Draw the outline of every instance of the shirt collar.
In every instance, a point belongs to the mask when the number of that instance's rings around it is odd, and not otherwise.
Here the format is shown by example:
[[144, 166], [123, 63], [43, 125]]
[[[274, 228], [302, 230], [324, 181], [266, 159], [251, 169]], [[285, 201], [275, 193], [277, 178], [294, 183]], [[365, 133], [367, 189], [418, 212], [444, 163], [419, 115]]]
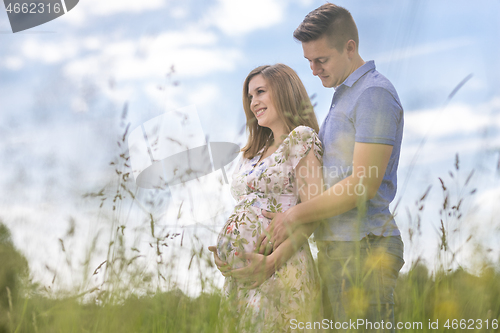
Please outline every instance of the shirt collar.
[[375, 69], [375, 64], [373, 60], [371, 60], [366, 62], [352, 73], [348, 76], [348, 78], [340, 85], [344, 85], [350, 87], [356, 82], [364, 75], [368, 72]]

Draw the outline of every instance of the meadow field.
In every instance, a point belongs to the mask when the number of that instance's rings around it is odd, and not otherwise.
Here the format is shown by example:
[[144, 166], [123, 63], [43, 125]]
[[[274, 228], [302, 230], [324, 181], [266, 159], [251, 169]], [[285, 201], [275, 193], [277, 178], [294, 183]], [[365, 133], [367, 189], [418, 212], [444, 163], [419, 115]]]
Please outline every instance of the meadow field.
[[[95, 255], [96, 243], [89, 244], [85, 261], [78, 271], [83, 273], [79, 284], [70, 289], [53, 289], [35, 282], [21, 249], [15, 248], [9, 230], [4, 224], [0, 224], [0, 333], [47, 332], [216, 332], [221, 301], [221, 291], [213, 279], [214, 268], [211, 254], [199, 243], [190, 249], [189, 274], [197, 277], [201, 290], [197, 296], [186, 295], [172, 278], [177, 267], [164, 254], [169, 244], [183, 235], [159, 228], [152, 212], [146, 220], [146, 236], [157, 258], [152, 268], [139, 249], [133, 248], [126, 238], [125, 211], [129, 205], [140, 204], [145, 211], [152, 210], [161, 202], [152, 197], [147, 204], [138, 203], [132, 189], [135, 185], [131, 179], [126, 149], [118, 142], [121, 149], [109, 166], [115, 170], [116, 179], [106, 187], [117, 191], [103, 190], [82, 195], [94, 201], [99, 210], [107, 210], [111, 239], [107, 246], [107, 257], [99, 266], [91, 267], [91, 258]], [[498, 262], [487, 258], [490, 250], [471, 234], [464, 237], [462, 230], [463, 223], [468, 223], [468, 213], [463, 207], [475, 194], [473, 170], [462, 175], [458, 153], [449, 171], [450, 184], [439, 178], [444, 201], [436, 215], [440, 219], [439, 242], [435, 244], [437, 260], [432, 268], [418, 258], [407, 264], [410, 268], [400, 274], [395, 294], [395, 321], [404, 332], [498, 332], [500, 313], [500, 275]], [[415, 202], [415, 213], [407, 218], [411, 220], [404, 251], [414, 251], [418, 240], [429, 236], [421, 233], [422, 219], [431, 186]], [[366, 302], [362, 293], [352, 293], [352, 320], [361, 319]], [[474, 264], [464, 268], [456, 260], [466, 244], [475, 249]], [[61, 251], [66, 252], [65, 245], [74, 234], [74, 226], [70, 225], [65, 237], [60, 239]], [[238, 332], [234, 323], [225, 322], [222, 327], [229, 332]], [[94, 276], [100, 276], [99, 283], [92, 282]], [[69, 257], [65, 264], [73, 267]]]

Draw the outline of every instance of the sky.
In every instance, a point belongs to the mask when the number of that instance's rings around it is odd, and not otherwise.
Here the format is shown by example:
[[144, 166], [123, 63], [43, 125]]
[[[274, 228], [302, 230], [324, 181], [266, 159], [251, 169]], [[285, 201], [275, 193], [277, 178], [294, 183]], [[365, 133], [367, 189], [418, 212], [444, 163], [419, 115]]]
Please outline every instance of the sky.
[[[109, 198], [99, 209], [100, 200], [86, 194], [103, 190], [112, 197], [116, 191], [116, 172], [111, 162], [117, 162], [126, 145], [117, 146], [128, 124], [131, 131], [154, 117], [190, 105], [195, 105], [205, 137], [211, 141], [245, 143], [245, 119], [241, 99], [243, 80], [252, 69], [263, 64], [285, 63], [297, 72], [313, 101], [319, 122], [324, 121], [334, 90], [324, 88], [319, 79], [313, 76], [299, 44], [291, 35], [307, 13], [325, 2], [314, 0], [213, 0], [209, 1], [129, 0], [81, 0], [74, 9], [57, 19], [26, 31], [12, 34], [5, 8], [0, 8], [0, 186], [0, 218], [12, 231], [15, 244], [28, 258], [34, 279], [47, 286], [70, 286], [80, 281], [79, 266], [97, 233], [99, 249], [90, 262], [95, 267], [106, 258], [106, 246], [115, 223], [127, 225], [127, 240], [145, 255], [144, 262], [156, 260], [146, 237], [149, 213], [157, 217], [160, 230], [185, 233], [183, 247], [179, 238], [171, 240], [169, 250], [178, 252], [180, 288], [190, 293], [197, 293], [196, 278], [185, 268], [192, 246], [205, 247], [214, 243], [218, 232], [232, 208], [228, 185], [221, 183], [222, 172], [214, 172], [206, 183], [191, 183], [187, 189], [170, 188], [163, 191], [143, 190], [130, 183], [139, 203], [122, 205], [114, 212]], [[359, 52], [364, 60], [374, 60], [378, 70], [390, 80], [396, 88], [405, 111], [405, 128], [398, 175], [398, 193], [392, 206], [405, 243], [405, 270], [419, 257], [431, 266], [435, 264], [441, 219], [448, 223], [455, 250], [473, 233], [475, 237], [460, 250], [459, 264], [469, 268], [478, 247], [488, 248], [491, 260], [497, 261], [500, 226], [498, 219], [500, 134], [500, 0], [461, 1], [353, 0], [334, 2], [349, 9], [357, 23], [360, 39]], [[461, 220], [443, 218], [440, 212], [444, 198], [440, 178], [450, 192], [450, 201], [463, 199]], [[207, 197], [221, 198], [217, 218], [192, 217], [188, 213], [204, 203]], [[182, 207], [186, 213], [179, 219], [180, 203], [193, 188], [204, 194]], [[420, 236], [410, 238], [409, 228], [417, 225], [417, 215], [421, 218]], [[451, 92], [471, 74], [471, 78], [449, 99]], [[430, 186], [422, 211], [418, 201]], [[466, 188], [461, 188], [472, 169], [473, 175]], [[68, 233], [71, 221], [75, 223], [75, 234]], [[219, 285], [222, 280], [216, 272], [211, 272]], [[233, 162], [225, 170], [229, 176], [234, 166]], [[67, 242], [63, 253], [60, 238]], [[151, 197], [158, 201], [150, 207]], [[455, 166], [457, 153], [459, 170]]]

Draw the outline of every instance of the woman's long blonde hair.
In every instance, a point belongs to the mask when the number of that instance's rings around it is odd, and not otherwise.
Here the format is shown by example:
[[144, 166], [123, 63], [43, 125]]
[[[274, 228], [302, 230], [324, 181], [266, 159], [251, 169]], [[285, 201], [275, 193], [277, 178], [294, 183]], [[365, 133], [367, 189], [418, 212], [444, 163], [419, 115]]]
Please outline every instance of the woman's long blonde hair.
[[319, 126], [313, 108], [306, 90], [300, 79], [294, 70], [283, 64], [278, 63], [274, 65], [265, 65], [256, 68], [249, 73], [245, 80], [243, 88], [243, 105], [247, 121], [246, 126], [249, 133], [249, 137], [246, 146], [242, 148], [244, 158], [250, 159], [256, 156], [259, 151], [265, 146], [265, 151], [274, 143], [274, 138], [271, 129], [259, 126], [256, 118], [250, 107], [251, 102], [248, 93], [249, 83], [253, 77], [260, 74], [263, 76], [268, 86], [270, 96], [279, 117], [285, 125], [288, 135], [296, 126], [304, 125], [312, 128], [319, 133]]

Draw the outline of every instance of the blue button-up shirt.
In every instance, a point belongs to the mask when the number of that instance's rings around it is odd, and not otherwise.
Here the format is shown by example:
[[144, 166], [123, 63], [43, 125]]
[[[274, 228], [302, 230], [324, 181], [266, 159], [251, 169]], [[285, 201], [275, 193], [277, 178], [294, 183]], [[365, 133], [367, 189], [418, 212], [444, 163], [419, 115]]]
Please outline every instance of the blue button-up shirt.
[[[364, 216], [355, 208], [343, 214], [329, 218], [328, 223], [320, 226], [315, 233], [315, 239], [325, 241], [348, 241], [359, 240], [369, 234], [389, 236], [400, 234], [392, 214], [389, 210], [389, 205], [395, 197], [397, 185], [397, 172], [403, 129], [403, 109], [396, 91], [388, 79], [376, 71], [374, 61], [368, 61], [354, 72], [340, 85], [335, 90], [330, 110], [320, 129], [319, 135], [324, 147], [323, 168], [325, 183], [330, 187], [352, 174], [353, 153], [355, 142], [393, 145], [393, 150], [380, 187], [375, 197], [367, 202]], [[374, 167], [370, 167], [365, 171], [365, 176], [374, 175], [378, 170]], [[338, 188], [337, 193], [347, 189]]]

